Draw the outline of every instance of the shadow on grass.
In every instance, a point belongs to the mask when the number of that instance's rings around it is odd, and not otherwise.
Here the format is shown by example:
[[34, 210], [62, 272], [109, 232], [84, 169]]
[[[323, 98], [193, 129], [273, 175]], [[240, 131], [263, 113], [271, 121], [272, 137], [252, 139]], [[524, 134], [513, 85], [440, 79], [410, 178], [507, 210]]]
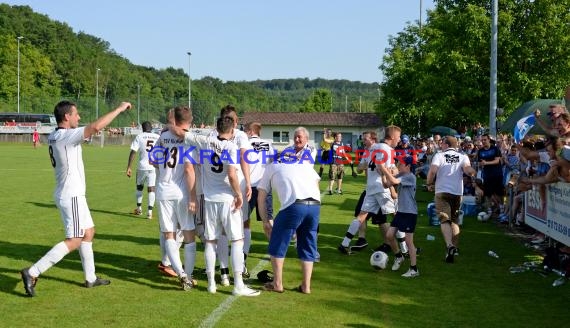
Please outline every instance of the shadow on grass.
[[[175, 290], [180, 289], [176, 278], [163, 276], [157, 269], [158, 261], [150, 261], [146, 259], [138, 257], [105, 252], [99, 252], [95, 249], [95, 263], [98, 275], [100, 273], [109, 278], [141, 285], [160, 290]], [[22, 244], [0, 241], [0, 256], [19, 260], [23, 259], [34, 263], [52, 248], [42, 245]], [[0, 279], [0, 291], [3, 292], [13, 294], [14, 286], [21, 280], [13, 278], [16, 276], [19, 278], [19, 271], [23, 268], [2, 270], [1, 276], [6, 272], [14, 272], [9, 274], [6, 279]], [[55, 265], [59, 268], [78, 271], [82, 271], [81, 261], [77, 252], [72, 252]], [[40, 277], [42, 279], [53, 279], [64, 282], [74, 284], [78, 286], [83, 286], [83, 281], [73, 281], [54, 277], [49, 271]]]
[[[137, 216], [135, 216], [130, 213], [121, 212], [105, 210], [102, 209], [90, 208], [90, 211], [98, 213], [114, 215], [124, 217], [133, 218], [140, 218]], [[26, 203], [31, 204], [38, 207], [54, 209], [58, 207], [53, 203], [28, 202]], [[145, 220], [147, 220], [146, 217]]]
[[111, 241], [122, 241], [129, 242], [142, 245], [159, 245], [159, 237], [158, 232], [156, 238], [140, 237], [142, 236], [124, 235], [109, 234], [101, 233], [96, 233], [95, 239]]
[[57, 208], [55, 204], [53, 203], [47, 203], [31, 202], [27, 202], [25, 203], [31, 204], [38, 207], [54, 209]]

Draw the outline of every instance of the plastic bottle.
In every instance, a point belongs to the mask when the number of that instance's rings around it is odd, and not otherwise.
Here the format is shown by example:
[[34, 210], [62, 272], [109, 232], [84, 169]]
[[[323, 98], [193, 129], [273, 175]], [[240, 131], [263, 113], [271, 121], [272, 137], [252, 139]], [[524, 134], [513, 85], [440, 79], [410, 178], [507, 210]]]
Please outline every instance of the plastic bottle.
[[565, 277], [561, 277], [557, 279], [553, 282], [552, 286], [554, 287], [557, 287], [562, 285], [566, 282], [566, 278]]
[[516, 274], [514, 273], [520, 273], [524, 272], [528, 270], [528, 267], [522, 266], [514, 266], [509, 268], [510, 273]]
[[433, 241], [435, 240], [435, 236], [434, 236], [430, 234], [429, 233], [426, 237], [427, 240], [429, 241]]
[[523, 266], [529, 268], [534, 268], [536, 267], [541, 263], [537, 262], [525, 262], [524, 261]]
[[499, 258], [498, 254], [491, 250], [488, 252], [489, 257], [490, 256], [498, 259]]

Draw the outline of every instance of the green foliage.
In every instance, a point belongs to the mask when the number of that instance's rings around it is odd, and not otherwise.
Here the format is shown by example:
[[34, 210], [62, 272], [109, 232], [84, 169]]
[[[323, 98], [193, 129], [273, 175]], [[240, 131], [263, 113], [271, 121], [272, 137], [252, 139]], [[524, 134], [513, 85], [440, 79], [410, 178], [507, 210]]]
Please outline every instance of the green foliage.
[[316, 89], [313, 93], [305, 102], [301, 108], [301, 112], [332, 112], [332, 96], [330, 91], [326, 89]]
[[[165, 110], [174, 106], [188, 103], [188, 77], [183, 69], [175, 68], [158, 69], [134, 65], [114, 51], [106, 41], [82, 32], [76, 33], [66, 24], [50, 20], [47, 16], [34, 13], [30, 7], [0, 4], [0, 111], [14, 111], [17, 100], [17, 36], [24, 36], [20, 43], [21, 57], [21, 88], [20, 101], [23, 112], [50, 112], [56, 102], [64, 98], [77, 102], [80, 106], [83, 122], [95, 119], [96, 103], [96, 72], [99, 67], [99, 112], [104, 113], [125, 99], [136, 105], [139, 98], [138, 90], [140, 85], [140, 102], [139, 111], [141, 120], [164, 120]], [[357, 106], [364, 112], [372, 112], [377, 96], [378, 84], [355, 82], [344, 80], [332, 80], [299, 78], [264, 81], [223, 81], [217, 78], [207, 76], [192, 81], [192, 104], [195, 123], [213, 124], [220, 108], [229, 103], [235, 105], [241, 115], [245, 112], [257, 111], [268, 112], [297, 112], [305, 109], [304, 103], [315, 100], [318, 111], [345, 111], [345, 95], [351, 103], [350, 110], [355, 110], [357, 101], [362, 100]], [[129, 125], [138, 118], [134, 111], [114, 121], [113, 126]], [[316, 93], [321, 99], [310, 99]], [[328, 95], [322, 95], [322, 89], [327, 90]]]
[[[488, 122], [489, 107], [490, 69], [490, 28], [491, 22], [490, 1], [437, 0], [435, 9], [429, 12], [427, 21], [420, 31], [418, 25], [410, 24], [401, 32], [389, 40], [390, 46], [380, 68], [384, 71], [385, 81], [382, 86], [384, 97], [378, 107], [387, 122], [402, 125], [404, 130], [425, 133], [434, 125], [444, 125], [459, 129], [478, 121]], [[570, 21], [569, 0], [556, 1], [552, 0], [531, 1], [527, 0], [500, 0], [499, 4], [498, 43], [498, 107], [505, 108], [505, 117], [524, 102], [536, 98], [561, 98], [568, 82], [567, 77], [570, 73], [570, 66], [567, 59], [567, 50], [570, 46]]]

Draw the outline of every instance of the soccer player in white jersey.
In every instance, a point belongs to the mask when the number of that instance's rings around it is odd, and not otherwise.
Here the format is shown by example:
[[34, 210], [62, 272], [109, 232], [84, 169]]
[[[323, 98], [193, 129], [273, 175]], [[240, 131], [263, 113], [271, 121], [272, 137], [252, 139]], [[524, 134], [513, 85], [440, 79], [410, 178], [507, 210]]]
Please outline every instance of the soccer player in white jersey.
[[[244, 232], [249, 231], [251, 222], [250, 217], [254, 209], [257, 209], [256, 212], [257, 221], [261, 221], [258, 205], [258, 192], [257, 187], [265, 171], [266, 167], [271, 161], [275, 152], [271, 140], [260, 139], [261, 125], [259, 122], [251, 122], [246, 124], [244, 130], [248, 136], [251, 149], [247, 151], [246, 157], [250, 168], [250, 176], [252, 188], [252, 195], [248, 203], [248, 211], [246, 219], [244, 222]], [[268, 219], [273, 221], [273, 200], [271, 190], [268, 191], [265, 201]], [[251, 238], [244, 240], [244, 259], [246, 260], [249, 253], [251, 242]], [[244, 270], [247, 267], [244, 262]]]
[[[241, 209], [242, 213], [242, 219], [245, 220], [248, 218], [248, 202], [251, 198], [251, 186], [249, 162], [244, 157], [246, 153], [251, 147], [248, 141], [248, 137], [244, 131], [237, 129], [238, 123], [237, 111], [233, 105], [227, 105], [220, 110], [220, 117], [228, 116], [232, 118], [234, 125], [229, 141], [233, 142], [238, 147], [240, 158], [239, 167], [237, 172], [240, 186], [244, 199], [244, 203]], [[229, 243], [226, 235], [222, 234], [217, 244], [217, 249], [218, 259], [220, 263], [220, 269], [222, 285], [226, 286], [229, 282]], [[248, 225], [244, 221], [244, 245], [250, 245], [251, 241], [251, 231]], [[249, 273], [244, 265], [243, 278], [249, 278]], [[217, 129], [213, 129], [212, 135], [217, 137]]]
[[469, 159], [467, 155], [458, 152], [458, 139], [452, 136], [446, 136], [442, 141], [440, 145], [441, 151], [435, 154], [432, 160], [426, 181], [429, 191], [435, 191], [435, 204], [436, 212], [441, 223], [440, 228], [447, 248], [445, 259], [446, 263], [454, 263], [454, 257], [456, 253], [459, 239], [460, 229], [457, 223], [463, 190], [463, 173], [475, 177], [477, 172], [471, 167]]
[[35, 286], [39, 276], [61, 260], [71, 251], [79, 249], [85, 280], [84, 286], [88, 288], [110, 284], [110, 281], [96, 276], [92, 244], [95, 232], [94, 225], [86, 200], [86, 186], [81, 144], [87, 139], [96, 134], [109, 124], [122, 112], [130, 108], [131, 104], [123, 101], [117, 108], [84, 127], [79, 127], [80, 116], [74, 103], [67, 101], [61, 101], [55, 106], [54, 115], [58, 125], [57, 129], [48, 136], [49, 154], [51, 163], [54, 169], [56, 182], [54, 197], [55, 203], [60, 212], [65, 232], [65, 240], [57, 244], [38, 261], [30, 267], [20, 271], [26, 294], [31, 297], [35, 296]]
[[[191, 155], [187, 156], [183, 140], [169, 131], [165, 131], [161, 135], [151, 153], [151, 162], [158, 166], [159, 171], [157, 189], [160, 228], [166, 239], [165, 248], [172, 267], [177, 274], [182, 288], [187, 291], [192, 289], [195, 283], [192, 279], [192, 274], [194, 269], [196, 252], [194, 217], [189, 214], [196, 211], [196, 201], [194, 168], [192, 164]], [[169, 119], [173, 119], [173, 124], [184, 130], [188, 130], [192, 122], [192, 115], [187, 107], [177, 107], [169, 111]], [[185, 264], [183, 269], [180, 257], [179, 246], [176, 240], [177, 229], [181, 230], [184, 236], [184, 258]]]
[[147, 184], [148, 198], [148, 207], [147, 218], [152, 220], [152, 212], [155, 201], [155, 193], [156, 171], [154, 166], [149, 163], [149, 153], [159, 137], [157, 133], [152, 133], [152, 126], [150, 122], [146, 121], [142, 123], [142, 128], [143, 132], [137, 135], [131, 144], [126, 173], [127, 177], [131, 178], [132, 172], [131, 167], [137, 152], [139, 157], [136, 175], [136, 207], [132, 214], [138, 215], [142, 215], [142, 209], [143, 191], [145, 183]]
[[196, 151], [200, 151], [200, 159], [204, 183], [203, 188], [205, 203], [205, 225], [204, 230], [205, 248], [204, 252], [208, 282], [208, 293], [216, 293], [215, 271], [216, 251], [217, 242], [224, 231], [231, 242], [231, 259], [234, 276], [234, 285], [233, 294], [237, 296], [257, 296], [261, 293], [248, 287], [244, 284], [242, 275], [244, 262], [243, 247], [243, 222], [241, 214], [241, 207], [244, 201], [242, 192], [239, 185], [238, 172], [240, 158], [236, 145], [229, 140], [233, 134], [234, 120], [229, 115], [217, 119], [217, 126], [218, 136], [203, 136], [190, 132], [185, 132], [176, 126], [170, 127], [171, 131], [178, 136], [184, 136], [184, 143], [196, 147]]
[[[384, 188], [382, 181], [382, 174], [379, 165], [383, 165], [392, 170], [393, 174], [397, 174], [394, 163], [394, 148], [400, 140], [401, 130], [398, 126], [388, 126], [385, 130], [385, 138], [383, 143], [374, 144], [369, 150], [368, 157], [361, 160], [358, 166], [358, 171], [367, 170], [367, 177], [366, 194], [359, 214], [353, 220], [349, 226], [344, 238], [338, 248], [341, 253], [347, 254], [351, 254], [350, 246], [350, 242], [359, 229], [360, 225], [366, 220], [368, 213], [378, 213], [380, 209], [383, 215], [378, 217], [381, 221], [379, 222], [385, 241], [387, 240], [386, 235], [389, 227], [386, 215], [395, 213], [396, 209], [396, 203], [392, 196], [389, 188]], [[392, 242], [390, 246], [393, 250], [398, 249], [397, 243]]]

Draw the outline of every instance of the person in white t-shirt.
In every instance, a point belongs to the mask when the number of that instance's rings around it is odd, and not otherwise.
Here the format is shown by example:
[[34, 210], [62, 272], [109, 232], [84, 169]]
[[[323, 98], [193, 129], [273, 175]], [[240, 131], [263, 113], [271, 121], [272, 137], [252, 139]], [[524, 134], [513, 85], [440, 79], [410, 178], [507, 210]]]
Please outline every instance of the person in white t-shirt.
[[[144, 184], [147, 183], [148, 199], [148, 206], [147, 219], [152, 219], [152, 213], [156, 198], [155, 188], [156, 180], [156, 169], [153, 165], [149, 163], [149, 154], [161, 135], [152, 132], [152, 124], [146, 120], [142, 125], [143, 132], [137, 135], [131, 144], [126, 173], [129, 178], [133, 175], [131, 167], [137, 153], [139, 157], [137, 166], [136, 177], [136, 207], [133, 212], [134, 215], [142, 215], [142, 204]], [[158, 270], [168, 276], [177, 277], [177, 273], [172, 269], [170, 261], [165, 249], [165, 235], [160, 231], [161, 262], [158, 265]], [[181, 245], [183, 238], [182, 234], [179, 230], [176, 235], [176, 239], [179, 245]]]
[[186, 132], [175, 126], [171, 126], [170, 130], [176, 135], [184, 138], [184, 142], [188, 145], [195, 146], [200, 155], [204, 182], [203, 188], [204, 198], [204, 232], [205, 248], [204, 252], [208, 282], [208, 293], [216, 293], [217, 289], [215, 279], [216, 248], [218, 240], [224, 232], [231, 242], [231, 253], [232, 267], [234, 271], [234, 285], [233, 294], [237, 296], [257, 296], [261, 293], [244, 285], [242, 273], [244, 260], [243, 251], [243, 241], [244, 237], [241, 210], [244, 199], [239, 184], [238, 174], [240, 158], [237, 147], [234, 143], [229, 140], [233, 136], [234, 120], [229, 115], [217, 119], [217, 136], [202, 136], [192, 132]]
[[[244, 222], [244, 230], [250, 229], [250, 218], [253, 211], [255, 208], [257, 221], [261, 221], [261, 218], [258, 207], [258, 192], [257, 187], [266, 169], [266, 166], [271, 163], [272, 158], [276, 151], [272, 145], [272, 140], [260, 139], [261, 128], [261, 124], [257, 122], [251, 122], [246, 124], [244, 129], [249, 138], [251, 149], [247, 151], [247, 157], [246, 155], [250, 170], [250, 176], [252, 187], [252, 195], [248, 203], [248, 211], [246, 220]], [[272, 194], [269, 190], [265, 203], [268, 214], [269, 220], [273, 220], [273, 213]], [[249, 253], [250, 246], [250, 242], [244, 242], [244, 256], [246, 260]]]
[[[190, 290], [196, 285], [192, 277], [195, 264], [196, 250], [194, 217], [190, 214], [196, 211], [195, 176], [192, 158], [185, 155], [184, 140], [169, 131], [164, 131], [161, 135], [151, 153], [150, 161], [158, 167], [157, 197], [158, 201], [160, 229], [166, 239], [164, 243], [166, 252], [172, 267], [178, 276], [181, 287], [186, 291]], [[192, 115], [190, 110], [183, 106], [179, 106], [169, 111], [169, 119], [178, 127], [183, 130], [188, 130], [192, 122]], [[184, 238], [184, 268], [182, 264], [179, 249], [180, 247], [176, 239], [178, 229], [182, 231]]]
[[142, 128], [143, 132], [137, 135], [131, 144], [126, 173], [127, 177], [131, 178], [132, 172], [131, 167], [137, 152], [139, 157], [137, 168], [136, 177], [136, 207], [132, 214], [138, 215], [142, 215], [142, 207], [143, 191], [145, 183], [147, 184], [148, 198], [148, 206], [147, 219], [152, 219], [152, 212], [155, 201], [155, 193], [156, 171], [154, 166], [149, 163], [149, 153], [160, 136], [157, 134], [152, 132], [152, 126], [150, 122], [146, 121], [142, 123]]
[[[303, 276], [302, 282], [295, 290], [305, 294], [311, 293], [311, 282], [313, 263], [318, 260], [317, 243], [317, 236], [320, 214], [320, 203], [319, 176], [312, 166], [296, 163], [284, 162], [269, 164], [258, 186], [258, 208], [262, 218], [264, 231], [269, 238], [268, 252], [271, 257], [272, 268], [274, 273], [274, 280], [264, 285], [265, 290], [281, 293], [284, 291], [283, 282], [283, 267], [288, 247], [293, 235], [297, 235], [297, 254], [300, 261]], [[274, 224], [269, 219], [265, 205], [268, 190], [275, 190], [281, 205], [281, 209], [275, 218]]]
[[429, 191], [435, 191], [435, 204], [436, 212], [441, 223], [440, 228], [446, 244], [447, 250], [445, 259], [447, 263], [453, 263], [457, 248], [460, 229], [457, 221], [463, 193], [463, 173], [475, 177], [477, 172], [472, 168], [468, 157], [457, 150], [458, 144], [457, 138], [450, 136], [446, 136], [440, 144], [441, 151], [435, 154], [431, 163], [426, 182]]
[[[248, 202], [251, 198], [252, 187], [251, 189], [250, 166], [244, 155], [251, 149], [251, 144], [249, 143], [247, 134], [243, 131], [237, 129], [238, 123], [238, 115], [235, 107], [231, 105], [227, 105], [220, 110], [220, 118], [227, 116], [232, 118], [234, 125], [231, 136], [229, 140], [237, 146], [240, 158], [239, 165], [237, 172], [240, 186], [244, 199], [244, 203], [241, 208], [242, 218], [244, 221], [244, 250], [248, 250], [251, 243], [251, 231], [247, 220], [249, 213], [248, 206]], [[226, 286], [229, 285], [229, 243], [226, 235], [222, 234], [217, 243], [217, 249], [218, 259], [220, 263], [220, 272], [222, 285]], [[242, 275], [245, 279], [249, 278], [249, 273], [244, 263]], [[212, 134], [214, 137], [218, 134], [217, 129], [213, 129]]]
[[84, 287], [89, 288], [110, 284], [109, 280], [98, 278], [95, 273], [94, 255], [92, 245], [95, 232], [94, 225], [86, 200], [86, 186], [81, 144], [87, 139], [103, 130], [109, 124], [122, 112], [131, 108], [131, 104], [123, 101], [117, 108], [84, 127], [79, 127], [80, 116], [76, 104], [68, 101], [61, 101], [55, 106], [54, 113], [58, 127], [48, 137], [49, 153], [51, 164], [54, 169], [56, 184], [54, 195], [55, 203], [60, 212], [65, 232], [65, 240], [57, 244], [38, 261], [30, 267], [20, 271], [26, 294], [31, 297], [35, 296], [35, 287], [39, 276], [61, 260], [70, 252], [79, 249], [85, 280]]
[[[397, 174], [394, 161], [394, 148], [400, 140], [401, 130], [398, 126], [388, 126], [385, 130], [385, 135], [384, 142], [375, 144], [370, 147], [367, 159], [363, 157], [358, 165], [358, 171], [361, 172], [367, 169], [367, 177], [366, 194], [360, 212], [352, 221], [341, 243], [337, 249], [344, 254], [351, 254], [350, 243], [355, 234], [357, 233], [361, 224], [364, 223], [369, 213], [381, 213], [384, 215], [378, 215], [378, 223], [381, 229], [383, 237], [385, 237], [389, 227], [387, 220], [387, 215], [396, 213], [396, 201], [391, 192], [390, 188], [385, 188], [382, 183], [382, 172], [378, 166], [383, 165], [389, 169], [395, 174]], [[385, 243], [376, 249], [387, 252], [391, 249], [393, 250], [398, 249], [397, 243], [391, 241], [389, 245]], [[389, 241], [386, 237], [384, 241]]]

